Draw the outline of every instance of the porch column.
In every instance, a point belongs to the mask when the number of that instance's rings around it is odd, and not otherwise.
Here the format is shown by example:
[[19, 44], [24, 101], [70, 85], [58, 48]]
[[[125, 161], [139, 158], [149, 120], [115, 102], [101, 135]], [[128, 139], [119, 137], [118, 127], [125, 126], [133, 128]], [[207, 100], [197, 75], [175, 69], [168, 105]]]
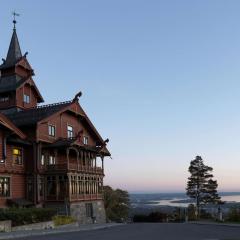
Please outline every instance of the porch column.
[[56, 175], [56, 198], [58, 201], [59, 197], [59, 192], [60, 188], [59, 183], [59, 175]]
[[95, 168], [95, 173], [97, 170], [97, 163], [96, 156], [94, 156], [94, 160]]
[[77, 149], [77, 169], [79, 172], [79, 164], [80, 166], [79, 161], [79, 151]]
[[71, 176], [71, 174], [69, 173], [67, 174], [68, 178], [68, 187], [69, 185], [68, 189], [68, 193], [69, 197], [68, 195], [69, 199], [69, 203], [71, 201], [72, 187], [71, 181], [72, 183], [71, 179], [72, 181]]
[[101, 156], [102, 164], [102, 171], [104, 174], [104, 158], [105, 157]]

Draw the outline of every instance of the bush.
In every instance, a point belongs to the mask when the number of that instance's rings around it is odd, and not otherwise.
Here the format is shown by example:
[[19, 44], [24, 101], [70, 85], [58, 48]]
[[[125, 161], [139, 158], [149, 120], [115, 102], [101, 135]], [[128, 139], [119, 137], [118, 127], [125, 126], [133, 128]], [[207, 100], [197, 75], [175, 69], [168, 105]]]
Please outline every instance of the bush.
[[35, 223], [41, 222], [48, 221], [52, 220], [52, 217], [56, 214], [56, 210], [52, 209], [40, 208], [10, 208], [8, 209], [0, 209], [0, 220], [11, 220], [12, 222], [12, 226], [16, 226]]
[[144, 215], [140, 214], [138, 215], [134, 215], [133, 220], [133, 222], [166, 222], [168, 217], [167, 214], [159, 212], [153, 212], [148, 215]]
[[127, 221], [129, 213], [130, 204], [129, 195], [127, 191], [124, 191], [120, 189], [115, 190], [108, 186], [104, 186], [104, 192], [103, 190], [104, 196], [104, 203], [106, 212], [106, 216], [108, 221], [123, 222]]
[[240, 222], [240, 209], [238, 208], [232, 208], [229, 212], [226, 218], [227, 221], [234, 222]]
[[71, 216], [67, 216], [61, 215], [63, 216], [58, 215], [60, 216], [55, 216], [53, 217], [54, 225], [57, 226], [68, 224], [76, 222], [76, 220]]

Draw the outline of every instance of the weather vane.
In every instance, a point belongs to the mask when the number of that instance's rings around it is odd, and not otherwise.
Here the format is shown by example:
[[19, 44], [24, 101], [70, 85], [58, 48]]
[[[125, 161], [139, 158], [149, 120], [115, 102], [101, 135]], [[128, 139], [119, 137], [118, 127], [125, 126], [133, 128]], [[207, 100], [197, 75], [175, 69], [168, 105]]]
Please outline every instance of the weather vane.
[[13, 17], [14, 31], [16, 29], [16, 25], [17, 21], [16, 22], [16, 17], [19, 17], [21, 15], [19, 14], [14, 11], [13, 14], [12, 12]]

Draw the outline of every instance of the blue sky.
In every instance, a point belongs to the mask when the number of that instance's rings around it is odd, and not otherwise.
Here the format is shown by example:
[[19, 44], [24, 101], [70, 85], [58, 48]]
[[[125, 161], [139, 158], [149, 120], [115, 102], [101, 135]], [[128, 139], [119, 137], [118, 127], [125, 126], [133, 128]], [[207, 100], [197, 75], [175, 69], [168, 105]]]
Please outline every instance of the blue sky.
[[225, 191], [239, 191], [240, 151], [240, 36], [240, 1], [210, 0], [195, 1], [189, 0], [155, 0], [122, 0], [54, 1], [0, 0], [1, 5], [0, 26], [0, 55], [5, 58], [12, 33], [11, 11], [15, 10], [22, 15], [18, 18], [17, 31], [23, 53], [29, 51], [28, 58], [36, 73], [35, 80], [44, 98], [46, 103], [69, 100], [80, 90], [83, 92], [81, 103], [104, 138], [110, 137], [109, 147], [113, 158], [105, 161], [106, 174], [105, 183], [117, 187], [139, 192], [163, 192], [184, 191], [188, 175], [189, 162], [197, 155], [202, 155], [206, 163], [214, 168], [214, 174], [219, 184], [219, 189]]

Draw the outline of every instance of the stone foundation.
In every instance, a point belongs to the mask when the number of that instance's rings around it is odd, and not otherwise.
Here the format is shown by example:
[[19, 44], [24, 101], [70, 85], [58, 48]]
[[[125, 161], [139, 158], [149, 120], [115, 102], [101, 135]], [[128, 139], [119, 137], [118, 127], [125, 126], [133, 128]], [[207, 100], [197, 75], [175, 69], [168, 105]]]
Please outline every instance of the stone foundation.
[[[95, 201], [88, 201], [73, 203], [70, 204], [70, 214], [78, 220], [80, 224], [101, 223], [106, 223], [106, 216], [105, 211], [104, 204], [102, 200], [97, 200]], [[92, 206], [92, 211], [87, 210], [87, 203], [89, 208], [89, 206]]]

